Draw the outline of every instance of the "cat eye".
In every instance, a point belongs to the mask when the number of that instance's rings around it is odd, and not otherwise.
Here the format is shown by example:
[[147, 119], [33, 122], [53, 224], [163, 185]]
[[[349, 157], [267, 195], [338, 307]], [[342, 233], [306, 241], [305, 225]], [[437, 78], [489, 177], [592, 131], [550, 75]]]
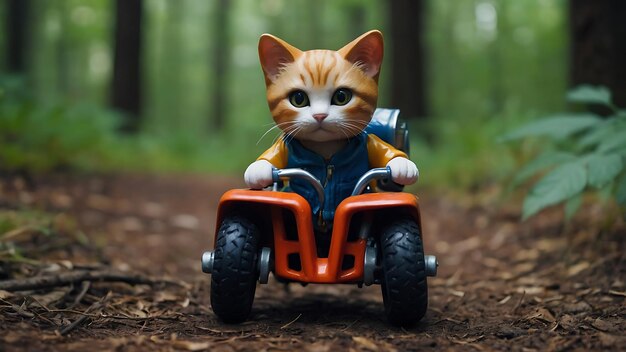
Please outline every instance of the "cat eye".
[[334, 94], [331, 100], [331, 103], [335, 105], [339, 105], [340, 106], [345, 105], [350, 101], [352, 97], [352, 93], [349, 89], [341, 88], [334, 93]]
[[290, 102], [294, 107], [301, 108], [309, 105], [309, 99], [306, 93], [300, 90], [297, 90], [289, 94], [289, 100]]

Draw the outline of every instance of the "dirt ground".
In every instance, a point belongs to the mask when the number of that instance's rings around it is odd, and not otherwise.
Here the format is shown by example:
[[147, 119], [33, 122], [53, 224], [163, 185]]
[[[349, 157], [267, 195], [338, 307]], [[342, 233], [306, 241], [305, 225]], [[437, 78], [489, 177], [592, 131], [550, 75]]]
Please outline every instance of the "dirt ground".
[[[250, 320], [240, 325], [223, 325], [212, 312], [209, 303], [209, 276], [200, 271], [201, 252], [211, 249], [217, 201], [226, 189], [243, 186], [237, 179], [203, 176], [56, 175], [28, 178], [5, 175], [0, 178], [0, 211], [9, 215], [13, 210], [38, 209], [54, 215], [46, 228], [19, 227], [0, 235], [0, 285], [26, 283], [35, 278], [34, 286], [0, 289], [0, 351], [89, 351], [93, 350], [140, 351], [189, 351], [292, 350], [335, 351], [340, 350], [395, 351], [414, 350], [611, 351], [626, 350], [626, 227], [610, 206], [588, 206], [571, 222], [564, 225], [560, 211], [554, 210], [526, 222], [519, 222], [519, 206], [514, 201], [499, 202], [495, 191], [460, 198], [427, 192], [420, 194], [426, 254], [437, 254], [440, 264], [438, 277], [429, 279], [429, 309], [423, 321], [411, 328], [393, 328], [385, 322], [380, 286], [359, 288], [345, 285], [282, 285], [271, 278], [268, 285], [259, 285]], [[72, 274], [83, 279], [68, 279]], [[63, 284], [63, 278], [74, 282]]]

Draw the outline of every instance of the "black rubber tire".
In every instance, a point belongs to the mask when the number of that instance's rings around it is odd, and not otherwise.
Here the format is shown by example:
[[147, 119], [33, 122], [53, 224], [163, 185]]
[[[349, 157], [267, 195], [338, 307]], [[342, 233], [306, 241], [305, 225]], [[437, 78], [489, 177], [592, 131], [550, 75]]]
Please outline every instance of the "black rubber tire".
[[257, 226], [244, 217], [238, 216], [231, 216], [224, 219], [218, 232], [211, 283], [211, 304], [214, 312], [224, 323], [240, 323], [246, 320], [250, 314], [255, 295], [256, 285], [259, 275], [257, 268], [257, 256], [259, 237], [259, 231]]
[[402, 218], [390, 222], [381, 232], [380, 245], [382, 257], [382, 272], [381, 285], [386, 316], [391, 325], [406, 326], [417, 323], [426, 313], [428, 302], [427, 284], [425, 268], [424, 252], [419, 228], [416, 222], [409, 218]]

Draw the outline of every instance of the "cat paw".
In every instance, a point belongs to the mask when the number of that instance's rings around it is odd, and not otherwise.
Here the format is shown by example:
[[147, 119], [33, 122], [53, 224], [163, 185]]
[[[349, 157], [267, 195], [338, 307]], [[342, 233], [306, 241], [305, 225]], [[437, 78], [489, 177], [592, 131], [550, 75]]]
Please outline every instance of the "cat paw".
[[261, 189], [267, 187], [273, 183], [272, 174], [273, 165], [269, 162], [265, 160], [257, 160], [248, 166], [244, 174], [244, 179], [248, 187], [252, 189]]
[[391, 173], [392, 181], [399, 184], [403, 185], [407, 185], [415, 183], [419, 177], [419, 173], [418, 169], [415, 164], [410, 160], [406, 158], [402, 157], [396, 157], [388, 162], [387, 165], [391, 169]]

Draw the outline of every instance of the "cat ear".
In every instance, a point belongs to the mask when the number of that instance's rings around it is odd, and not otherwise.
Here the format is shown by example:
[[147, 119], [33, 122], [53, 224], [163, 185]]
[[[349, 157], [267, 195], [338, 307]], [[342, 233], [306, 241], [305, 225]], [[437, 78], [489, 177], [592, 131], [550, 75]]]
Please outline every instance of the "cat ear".
[[342, 48], [338, 52], [348, 61], [357, 64], [364, 70], [366, 74], [376, 80], [378, 79], [383, 56], [383, 40], [382, 33], [377, 30], [372, 30], [362, 35]]
[[264, 72], [266, 80], [266, 84], [274, 80], [276, 76], [284, 65], [292, 62], [303, 53], [302, 52], [281, 39], [269, 34], [263, 34], [260, 38], [258, 48], [259, 56], [262, 68]]

